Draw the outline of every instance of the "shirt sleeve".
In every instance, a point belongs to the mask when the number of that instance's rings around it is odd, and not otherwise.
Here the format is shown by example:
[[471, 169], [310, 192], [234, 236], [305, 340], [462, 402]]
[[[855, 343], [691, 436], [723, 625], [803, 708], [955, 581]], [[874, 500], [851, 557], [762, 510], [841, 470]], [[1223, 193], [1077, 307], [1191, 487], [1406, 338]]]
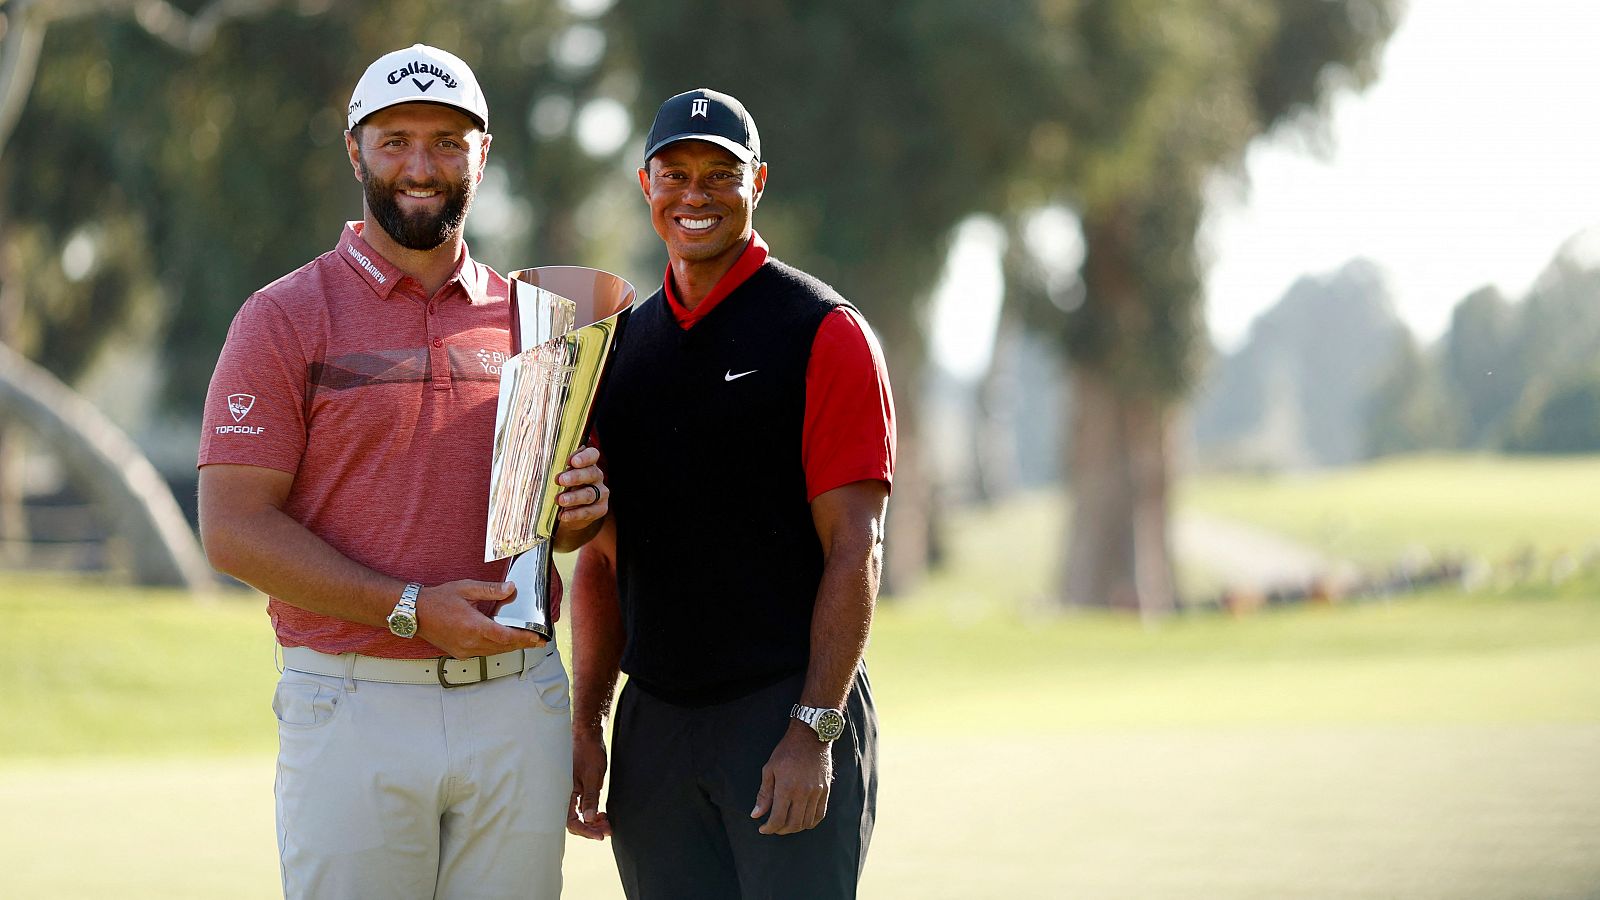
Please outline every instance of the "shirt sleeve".
[[241, 463], [296, 473], [306, 446], [307, 428], [305, 407], [308, 358], [287, 314], [272, 300], [259, 294], [252, 296], [235, 316], [217, 363], [205, 401], [198, 465]]
[[808, 502], [824, 492], [859, 480], [877, 480], [892, 483], [896, 438], [893, 398], [882, 350], [872, 331], [860, 314], [848, 307], [840, 307], [826, 317], [814, 337], [806, 378], [806, 401], [801, 454], [807, 483]]

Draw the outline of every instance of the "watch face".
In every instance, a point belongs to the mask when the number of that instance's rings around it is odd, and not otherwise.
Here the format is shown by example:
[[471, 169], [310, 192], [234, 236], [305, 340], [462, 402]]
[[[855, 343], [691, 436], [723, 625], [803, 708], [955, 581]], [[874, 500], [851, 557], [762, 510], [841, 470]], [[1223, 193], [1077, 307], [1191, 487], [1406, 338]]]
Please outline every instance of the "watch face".
[[836, 710], [828, 709], [821, 712], [817, 720], [815, 727], [820, 739], [824, 741], [833, 741], [842, 735], [845, 725], [844, 717]]
[[403, 616], [397, 613], [388, 618], [388, 622], [391, 632], [400, 637], [410, 638], [416, 633], [417, 623], [414, 617]]

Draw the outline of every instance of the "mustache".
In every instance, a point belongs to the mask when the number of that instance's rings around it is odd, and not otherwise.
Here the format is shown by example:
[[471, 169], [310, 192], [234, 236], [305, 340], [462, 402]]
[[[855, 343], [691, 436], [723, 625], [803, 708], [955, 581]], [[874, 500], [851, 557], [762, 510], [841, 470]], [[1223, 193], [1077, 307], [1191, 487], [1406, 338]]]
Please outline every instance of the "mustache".
[[[417, 250], [431, 250], [460, 233], [466, 212], [475, 192], [475, 181], [469, 176], [459, 183], [434, 178], [421, 180], [400, 176], [390, 182], [373, 177], [364, 155], [360, 159], [366, 201], [380, 227], [402, 246]], [[444, 206], [432, 214], [419, 211], [407, 212], [402, 209], [395, 193], [406, 190], [437, 191], [444, 200]]]

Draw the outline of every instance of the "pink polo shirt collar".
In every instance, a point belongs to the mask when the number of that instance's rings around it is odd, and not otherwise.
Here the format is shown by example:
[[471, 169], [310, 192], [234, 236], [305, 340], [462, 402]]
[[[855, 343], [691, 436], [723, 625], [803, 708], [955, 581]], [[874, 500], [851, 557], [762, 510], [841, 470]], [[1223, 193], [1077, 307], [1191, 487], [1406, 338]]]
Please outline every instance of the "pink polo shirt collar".
[[[360, 276], [379, 297], [387, 299], [394, 288], [406, 275], [371, 247], [361, 234], [365, 224], [361, 220], [346, 223], [335, 253]], [[472, 261], [469, 250], [464, 244], [451, 277], [446, 286], [458, 281], [471, 302], [482, 302], [487, 281], [487, 274], [480, 265]]]

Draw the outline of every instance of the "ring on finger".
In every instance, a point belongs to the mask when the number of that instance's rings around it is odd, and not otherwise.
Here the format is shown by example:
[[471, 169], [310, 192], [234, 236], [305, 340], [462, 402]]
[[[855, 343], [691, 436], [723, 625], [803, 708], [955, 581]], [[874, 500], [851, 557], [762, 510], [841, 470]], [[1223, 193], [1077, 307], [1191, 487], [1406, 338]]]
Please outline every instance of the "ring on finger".
[[596, 485], [591, 484], [586, 485], [593, 493], [593, 499], [586, 505], [591, 505], [600, 501], [602, 496], [601, 489]]

